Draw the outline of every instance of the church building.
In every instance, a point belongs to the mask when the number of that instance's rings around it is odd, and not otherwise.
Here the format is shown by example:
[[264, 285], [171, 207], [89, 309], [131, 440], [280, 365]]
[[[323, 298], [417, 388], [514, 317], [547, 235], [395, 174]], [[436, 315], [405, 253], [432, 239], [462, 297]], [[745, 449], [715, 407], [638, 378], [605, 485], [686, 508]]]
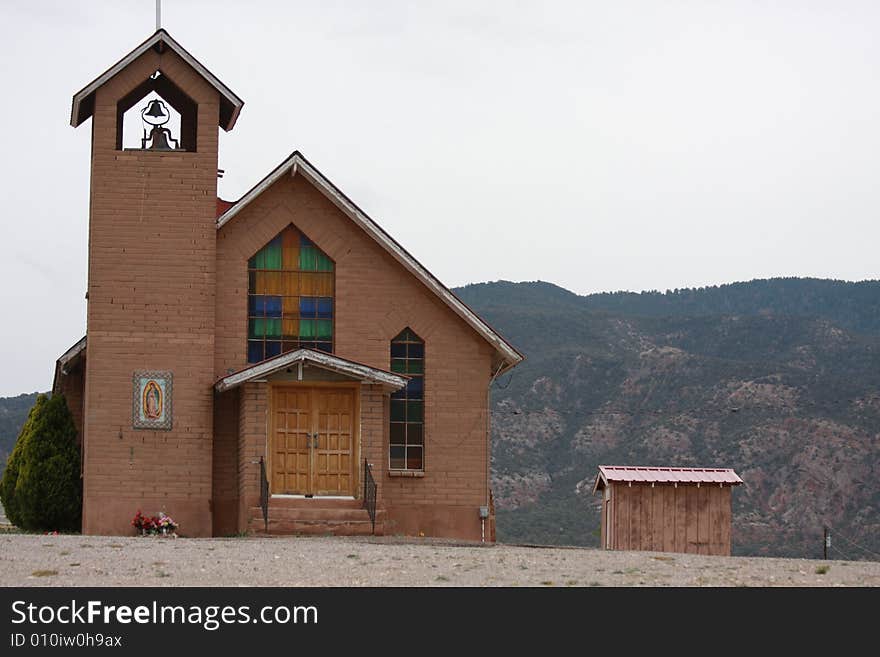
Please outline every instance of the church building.
[[300, 534], [383, 534], [494, 541], [494, 510], [490, 480], [490, 389], [493, 381], [524, 357], [452, 293], [299, 152], [294, 152], [235, 202], [218, 199], [218, 135], [235, 127], [244, 102], [161, 28], [72, 97], [71, 126], [77, 127], [91, 119], [91, 174], [86, 335], [57, 360], [52, 392], [64, 394], [77, 424], [83, 455], [83, 534], [131, 535], [134, 513], [172, 515], [185, 537], [224, 536], [243, 533]]

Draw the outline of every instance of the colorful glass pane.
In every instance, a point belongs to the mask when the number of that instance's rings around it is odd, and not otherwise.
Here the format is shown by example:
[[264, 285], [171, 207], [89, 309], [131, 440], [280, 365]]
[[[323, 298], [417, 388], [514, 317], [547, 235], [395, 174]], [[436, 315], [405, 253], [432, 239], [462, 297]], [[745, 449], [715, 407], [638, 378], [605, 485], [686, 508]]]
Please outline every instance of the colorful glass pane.
[[281, 320], [276, 318], [266, 318], [266, 328], [265, 333], [267, 337], [281, 337]]
[[332, 318], [333, 301], [332, 297], [321, 297], [316, 299], [316, 314], [318, 318], [324, 319], [328, 319]]
[[393, 399], [390, 404], [391, 408], [391, 421], [395, 422], [399, 421], [404, 422], [406, 421], [406, 400], [401, 400]]
[[332, 338], [332, 320], [319, 319], [315, 321], [316, 327], [315, 333], [317, 338], [320, 340], [328, 340]]
[[311, 246], [300, 246], [299, 263], [299, 269], [303, 271], [307, 271], [311, 272], [316, 270], [317, 254], [315, 248]]
[[416, 470], [424, 470], [424, 343], [411, 329], [407, 328], [391, 341], [391, 371], [405, 374], [410, 378], [403, 389], [394, 392], [391, 396], [391, 406], [390, 449], [389, 460], [391, 469]]
[[334, 263], [318, 246], [290, 225], [248, 260], [248, 337], [247, 354], [248, 362], [256, 362], [299, 348], [311, 348], [333, 353], [334, 279]]
[[282, 312], [282, 306], [281, 297], [273, 296], [264, 296], [265, 315], [269, 317], [280, 317]]
[[321, 252], [317, 252], [316, 257], [316, 270], [322, 272], [333, 272], [333, 263], [331, 259]]
[[313, 297], [300, 297], [299, 311], [301, 317], [314, 317], [316, 313], [316, 299]]
[[248, 341], [248, 362], [258, 362], [263, 360], [264, 349], [263, 348], [263, 341]]

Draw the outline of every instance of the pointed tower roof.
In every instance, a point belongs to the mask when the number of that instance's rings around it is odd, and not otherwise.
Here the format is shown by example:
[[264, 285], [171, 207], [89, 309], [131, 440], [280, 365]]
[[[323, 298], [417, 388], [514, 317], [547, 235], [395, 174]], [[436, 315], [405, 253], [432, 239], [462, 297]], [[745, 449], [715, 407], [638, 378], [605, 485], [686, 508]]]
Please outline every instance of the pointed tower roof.
[[163, 29], [159, 29], [152, 35], [97, 78], [87, 85], [73, 96], [70, 123], [75, 128], [92, 116], [94, 110], [95, 94], [97, 90], [141, 55], [151, 49], [161, 53], [165, 48], [172, 50], [192, 67], [208, 83], [216, 89], [220, 96], [219, 126], [228, 131], [232, 129], [238, 117], [244, 102], [187, 51]]

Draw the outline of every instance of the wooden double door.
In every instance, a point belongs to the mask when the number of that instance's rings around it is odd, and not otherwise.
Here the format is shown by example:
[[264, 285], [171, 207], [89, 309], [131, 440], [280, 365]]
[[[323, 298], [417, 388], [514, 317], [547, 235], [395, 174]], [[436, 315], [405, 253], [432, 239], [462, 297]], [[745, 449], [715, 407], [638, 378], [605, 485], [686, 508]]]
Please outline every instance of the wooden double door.
[[269, 449], [271, 494], [282, 494], [316, 496], [354, 496], [356, 482], [356, 445], [358, 410], [357, 387], [306, 387], [290, 385], [272, 386]]

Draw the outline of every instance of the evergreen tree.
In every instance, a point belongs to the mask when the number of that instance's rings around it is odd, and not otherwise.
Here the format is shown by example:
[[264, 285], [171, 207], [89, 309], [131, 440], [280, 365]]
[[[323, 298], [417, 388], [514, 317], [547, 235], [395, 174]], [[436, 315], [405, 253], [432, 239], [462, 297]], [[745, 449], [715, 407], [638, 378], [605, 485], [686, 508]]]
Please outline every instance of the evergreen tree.
[[63, 395], [57, 395], [50, 398], [41, 394], [29, 414], [7, 463], [0, 485], [0, 499], [11, 522], [22, 529], [33, 530], [79, 530], [81, 523], [82, 499], [82, 487], [80, 475], [80, 451], [76, 443], [76, 428]]

